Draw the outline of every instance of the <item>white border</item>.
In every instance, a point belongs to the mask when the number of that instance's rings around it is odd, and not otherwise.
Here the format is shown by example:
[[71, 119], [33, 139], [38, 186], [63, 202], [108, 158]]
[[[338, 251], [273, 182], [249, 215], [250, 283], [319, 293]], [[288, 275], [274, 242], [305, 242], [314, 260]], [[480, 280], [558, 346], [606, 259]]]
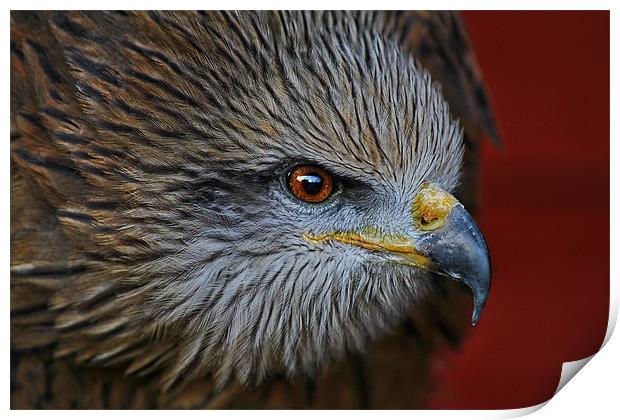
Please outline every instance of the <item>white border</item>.
[[[229, 0], [225, 2], [176, 0], [172, 2], [135, 0], [117, 0], [84, 2], [74, 0], [59, 2], [22, 0], [9, 2], [9, 8], [16, 9], [226, 9], [378, 9], [425, 9], [556, 10], [559, 4], [566, 10], [611, 10], [611, 115], [616, 117], [611, 119], [611, 215], [620, 215], [618, 182], [620, 167], [620, 156], [618, 120], [620, 114], [618, 105], [620, 68], [618, 64], [620, 15], [619, 3], [614, 0], [566, 1], [560, 2], [547, 0], [541, 1], [531, 0], [494, 2], [489, 0], [455, 1], [424, 0], [413, 2], [386, 0], [380, 2], [358, 1], [328, 1], [296, 2], [277, 0], [256, 2]], [[617, 402], [620, 344], [617, 338], [611, 336], [617, 320], [620, 273], [618, 255], [618, 220], [611, 217], [611, 288], [610, 317], [604, 347], [581, 372], [578, 380], [571, 381], [554, 397], [549, 402], [532, 407], [515, 410], [465, 411], [390, 411], [388, 415], [400, 418], [440, 419], [459, 418], [475, 419], [516, 417], [532, 413], [537, 418], [582, 419], [585, 415], [597, 418], [608, 418], [616, 416], [619, 410]], [[5, 343], [2, 347], [3, 371], [0, 393], [5, 411], [10, 408], [9, 325], [8, 309], [10, 301], [7, 275], [4, 288], [5, 316], [2, 331]], [[3, 267], [9, 267], [9, 199], [10, 194], [8, 157], [9, 149], [7, 140], [2, 150], [4, 178], [2, 192], [5, 199], [2, 207], [3, 223], [2, 259]], [[272, 419], [291, 416], [291, 413], [280, 411], [254, 411], [250, 413], [229, 411], [209, 412], [194, 411], [173, 414], [199, 418], [205, 415], [229, 418], [247, 414], [257, 419]], [[11, 411], [10, 415], [16, 418], [47, 416], [54, 418], [81, 418], [85, 413], [72, 411], [53, 411], [45, 412]], [[312, 411], [297, 411], [294, 415], [301, 418], [315, 416], [338, 416], [373, 417], [384, 414], [373, 411], [316, 413]], [[5, 99], [3, 114], [7, 125], [4, 132], [8, 134], [10, 98], [9, 87], [9, 66], [6, 62], [2, 69], [5, 82], [2, 86]], [[4, 16], [6, 25], [2, 35], [5, 48], [9, 45], [9, 13], [7, 9]], [[112, 414], [104, 411], [88, 411], [88, 417], [99, 418]], [[168, 418], [171, 414], [164, 411], [154, 411], [147, 414], [156, 418]], [[111, 415], [133, 415], [128, 411]], [[10, 56], [5, 50], [5, 61]]]

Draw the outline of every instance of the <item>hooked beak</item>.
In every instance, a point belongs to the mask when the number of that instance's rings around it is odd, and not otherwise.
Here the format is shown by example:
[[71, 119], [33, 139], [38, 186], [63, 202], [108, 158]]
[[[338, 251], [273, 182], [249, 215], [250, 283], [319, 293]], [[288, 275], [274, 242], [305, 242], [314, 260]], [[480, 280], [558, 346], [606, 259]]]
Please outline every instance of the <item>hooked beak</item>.
[[366, 228], [358, 232], [335, 232], [318, 236], [306, 234], [306, 239], [312, 242], [320, 242], [332, 240], [372, 250], [386, 252], [392, 261], [403, 264], [416, 266], [435, 273], [449, 276], [464, 283], [472, 290], [474, 305], [472, 320], [473, 326], [477, 323], [486, 302], [491, 287], [491, 266], [487, 246], [484, 238], [474, 221], [462, 205], [450, 194], [432, 184], [425, 183], [420, 192], [415, 198], [412, 205], [412, 214], [416, 229], [423, 233], [415, 239], [408, 236], [390, 234], [373, 227]]
[[462, 204], [458, 203], [452, 209], [444, 224], [436, 230], [422, 235], [416, 242], [416, 248], [421, 254], [426, 256], [433, 263], [427, 267], [431, 271], [441, 274], [445, 274], [466, 284], [472, 290], [474, 305], [472, 317], [473, 326], [477, 323], [488, 296], [491, 284], [491, 266], [487, 246], [485, 240], [477, 226]]

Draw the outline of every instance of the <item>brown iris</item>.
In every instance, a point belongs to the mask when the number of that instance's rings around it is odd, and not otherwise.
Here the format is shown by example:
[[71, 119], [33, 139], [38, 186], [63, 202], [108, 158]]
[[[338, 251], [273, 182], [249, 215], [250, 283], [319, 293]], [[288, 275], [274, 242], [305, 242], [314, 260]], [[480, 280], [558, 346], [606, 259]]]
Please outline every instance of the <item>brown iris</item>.
[[331, 194], [333, 190], [333, 185], [331, 176], [324, 170], [315, 166], [307, 165], [303, 165], [295, 168], [289, 173], [288, 185], [291, 192], [298, 198], [304, 201], [312, 203], [318, 203], [327, 199]]

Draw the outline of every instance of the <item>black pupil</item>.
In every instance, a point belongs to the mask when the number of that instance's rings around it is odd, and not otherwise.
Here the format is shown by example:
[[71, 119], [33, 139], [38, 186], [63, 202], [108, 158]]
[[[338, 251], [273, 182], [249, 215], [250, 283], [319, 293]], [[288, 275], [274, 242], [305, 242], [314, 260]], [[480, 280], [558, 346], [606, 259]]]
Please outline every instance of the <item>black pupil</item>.
[[302, 183], [302, 186], [305, 192], [310, 195], [315, 195], [319, 193], [322, 189], [323, 185], [323, 181], [322, 177], [316, 174], [310, 173], [311, 174], [297, 176], [297, 180]]

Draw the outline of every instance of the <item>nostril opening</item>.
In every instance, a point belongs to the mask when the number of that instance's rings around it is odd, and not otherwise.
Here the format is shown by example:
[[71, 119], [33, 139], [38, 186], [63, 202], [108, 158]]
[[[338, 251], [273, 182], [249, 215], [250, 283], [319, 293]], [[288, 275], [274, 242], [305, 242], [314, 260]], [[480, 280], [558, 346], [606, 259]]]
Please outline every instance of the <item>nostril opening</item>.
[[428, 225], [429, 225], [439, 220], [438, 217], [422, 217], [421, 222], [421, 224], [425, 226]]

